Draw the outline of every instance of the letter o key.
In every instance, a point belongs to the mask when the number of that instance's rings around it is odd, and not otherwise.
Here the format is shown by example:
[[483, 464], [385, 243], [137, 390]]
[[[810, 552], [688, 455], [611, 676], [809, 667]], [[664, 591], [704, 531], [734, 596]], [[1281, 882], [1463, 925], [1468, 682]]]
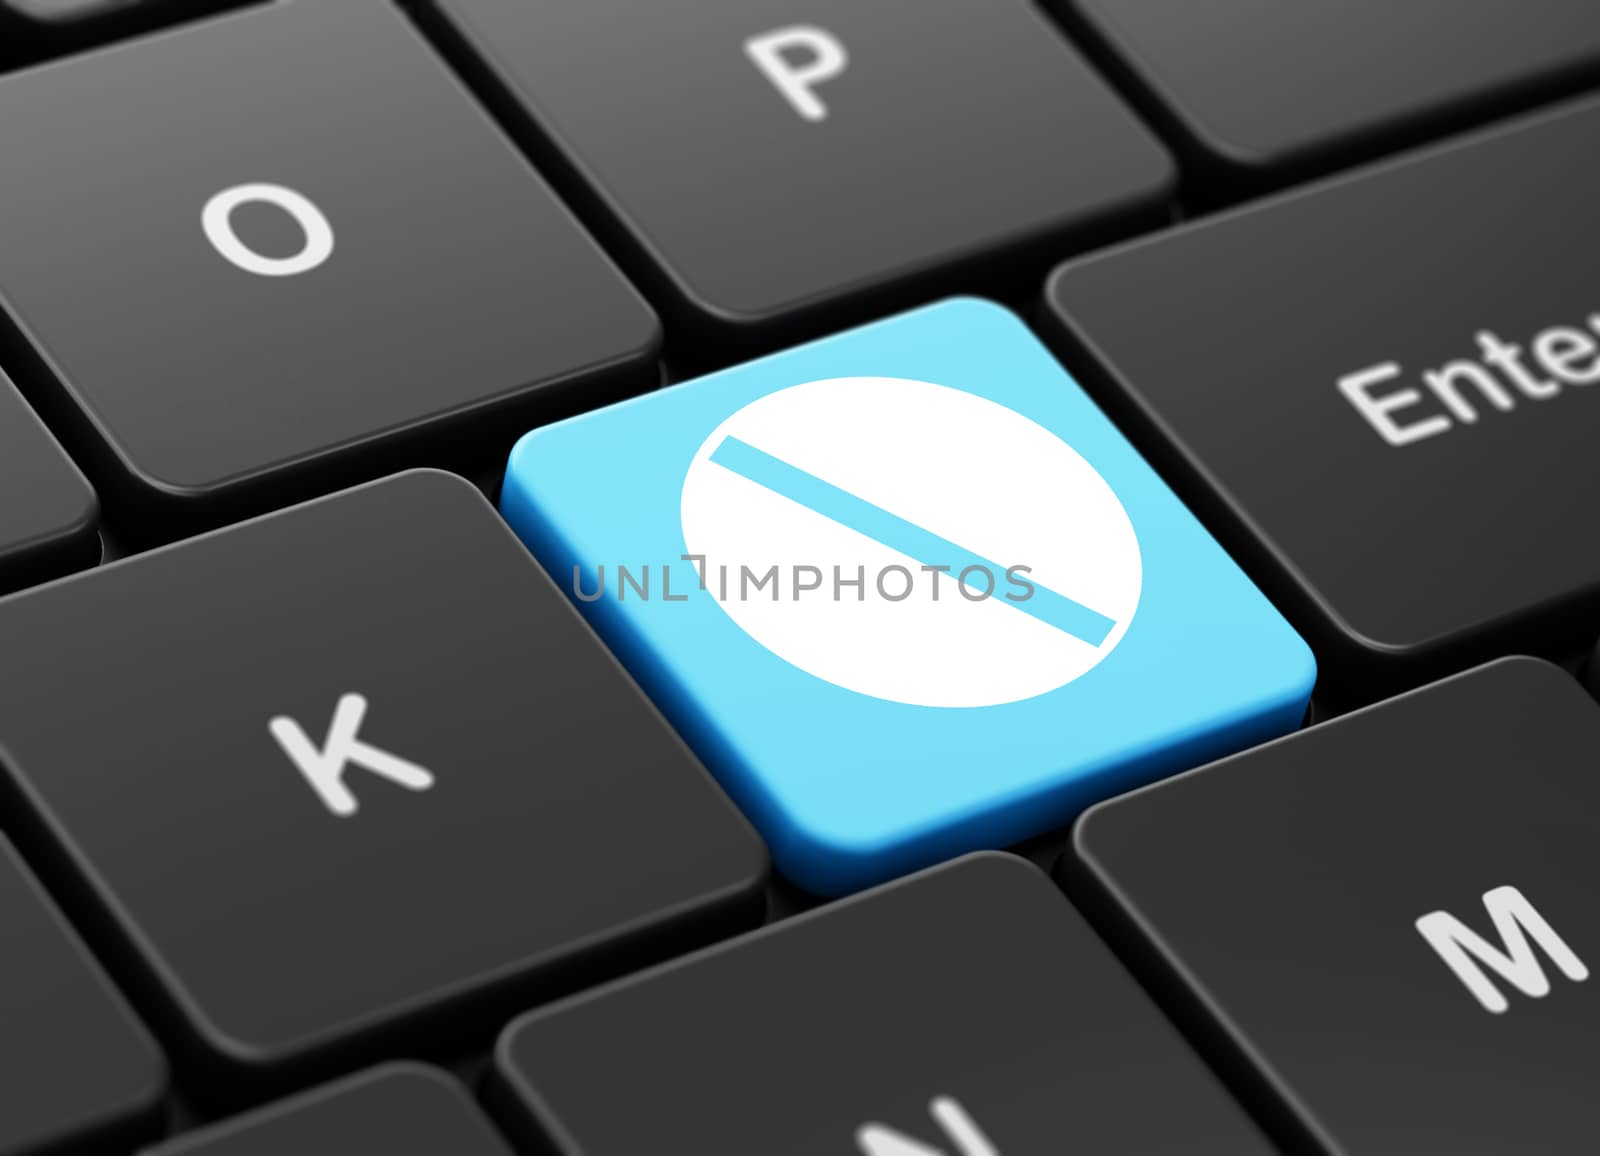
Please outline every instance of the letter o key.
[[[287, 277], [309, 272], [326, 262], [333, 252], [334, 236], [331, 224], [319, 208], [307, 197], [284, 186], [267, 183], [235, 185], [214, 195], [203, 208], [202, 223], [207, 238], [221, 255], [240, 269], [265, 277]], [[266, 257], [246, 246], [233, 229], [231, 218], [235, 209], [247, 203], [264, 203], [276, 206], [291, 216], [304, 232], [304, 243], [297, 255], [281, 258]]]

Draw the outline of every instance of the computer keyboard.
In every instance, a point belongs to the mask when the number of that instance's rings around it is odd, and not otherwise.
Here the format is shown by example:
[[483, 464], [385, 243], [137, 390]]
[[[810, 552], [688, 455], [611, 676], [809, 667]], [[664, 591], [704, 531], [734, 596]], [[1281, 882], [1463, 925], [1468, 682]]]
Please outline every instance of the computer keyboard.
[[0, 0], [0, 1056], [0, 1154], [535, 1156], [1592, 1153], [1600, 1150], [1593, 876], [1600, 721], [1600, 557], [1588, 507], [1600, 493], [1600, 297], [1589, 297], [1600, 102], [1600, 5], [1577, 0]]

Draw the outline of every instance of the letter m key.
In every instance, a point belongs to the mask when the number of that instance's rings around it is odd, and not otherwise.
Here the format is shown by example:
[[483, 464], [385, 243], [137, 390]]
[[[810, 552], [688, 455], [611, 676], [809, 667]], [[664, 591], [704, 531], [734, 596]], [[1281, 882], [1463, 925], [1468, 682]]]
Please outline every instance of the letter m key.
[[427, 769], [360, 741], [358, 733], [367, 709], [367, 699], [354, 693], [341, 696], [323, 745], [320, 751], [297, 722], [286, 716], [274, 717], [269, 724], [269, 731], [331, 812], [343, 818], [353, 815], [360, 809], [357, 798], [344, 781], [346, 769], [358, 767], [414, 791], [426, 791], [434, 785], [434, 776]]
[[1516, 887], [1502, 886], [1486, 892], [1482, 897], [1501, 945], [1492, 945], [1448, 912], [1435, 911], [1416, 920], [1416, 929], [1485, 1010], [1499, 1015], [1510, 1007], [1506, 997], [1484, 971], [1488, 969], [1526, 996], [1540, 998], [1550, 993], [1550, 984], [1535, 948], [1535, 944], [1568, 979], [1579, 983], [1589, 977], [1586, 965]]

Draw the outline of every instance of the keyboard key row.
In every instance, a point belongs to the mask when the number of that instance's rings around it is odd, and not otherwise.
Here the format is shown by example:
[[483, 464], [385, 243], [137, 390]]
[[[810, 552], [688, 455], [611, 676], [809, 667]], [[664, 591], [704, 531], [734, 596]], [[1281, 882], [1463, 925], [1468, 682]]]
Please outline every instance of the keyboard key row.
[[[410, 463], [481, 468], [533, 422], [603, 404], [657, 383], [657, 318], [390, 0], [287, 0], [230, 13], [0, 79], [0, 147], [11, 173], [0, 215], [0, 303], [16, 332], [17, 371], [86, 460], [137, 538], [153, 538], [277, 506]], [[795, 25], [780, 6], [662, 4], [608, 15], [592, 5], [463, 5], [451, 13], [564, 142], [693, 311], [735, 329], [785, 327], [794, 317], [874, 310], [1024, 254], [1040, 277], [1051, 260], [1133, 218], [1160, 220], [1173, 172], [1164, 151], [1028, 4], [946, 0], [879, 11], [838, 4], [820, 27]], [[838, 51], [842, 73], [813, 117], [827, 54]]]
[[[646, 13], [623, 7], [518, 4], [511, 0], [436, 0], [451, 30], [493, 72], [657, 257], [688, 302], [740, 327], [759, 317], [715, 314], [723, 290], [750, 289], [749, 303], [769, 306], [778, 280], [748, 265], [754, 281], [736, 279], [740, 257], [708, 247], [688, 214], [741, 205], [787, 174], [840, 207], [867, 189], [820, 176], [853, 170], [946, 186], [953, 175], [935, 150], [988, 164], [998, 187], [1032, 147], [1038, 154], [1023, 183], [1035, 182], [1050, 158], [1078, 154], [1083, 166], [1064, 191], [1080, 197], [1103, 177], [1107, 195], [1082, 221], [1154, 204], [1151, 170], [1128, 165], [1135, 138], [1122, 114], [1107, 119], [1105, 86], [1090, 80], [1077, 54], [1022, 0], [987, 6], [955, 2], [852, 5], [657, 3]], [[1279, 182], [1433, 136], [1593, 84], [1600, 71], [1600, 14], [1582, 0], [1526, 0], [1513, 8], [1454, 0], [1400, 0], [1329, 7], [1318, 0], [1198, 0], [1175, 7], [1164, 0], [1046, 0], [1044, 5], [1183, 152], [1187, 174], [1226, 192], [1240, 183]], [[197, 17], [225, 0], [0, 0], [23, 38], [92, 27], [108, 39], [143, 30], [151, 19]], [[777, 110], [809, 125], [865, 113], [840, 147], [813, 150], [766, 118]], [[814, 248], [786, 246], [783, 257], [822, 273], [828, 264]], [[999, 190], [962, 180], [964, 194], [1004, 208]], [[716, 179], [664, 188], [660, 176], [673, 169]], [[855, 240], [892, 254], [892, 241], [864, 228]], [[1005, 114], [1006, 132], [966, 136], [996, 114]], [[771, 91], [765, 103], [747, 89], [759, 76]], [[623, 102], [649, 118], [609, 116]], [[727, 158], [761, 156], [753, 172]], [[967, 223], [952, 217], [952, 232], [934, 241], [953, 240]], [[729, 148], [717, 149], [717, 131], [730, 132]], [[75, 37], [57, 52], [94, 42]], [[1062, 229], [1073, 215], [1057, 204]], [[829, 221], [848, 232], [849, 218]]]
[[[0, 81], [0, 149], [20, 160], [0, 214], [0, 298], [29, 350], [29, 390], [110, 486], [105, 500], [149, 516], [220, 518], [314, 493], [406, 461], [451, 459], [539, 419], [593, 406], [654, 384], [659, 331], [653, 314], [401, 15], [384, 0], [327, 6], [291, 0], [253, 8]], [[626, 20], [600, 21], [594, 7], [444, 0], [440, 17], [516, 98], [545, 141], [668, 286], [662, 304], [768, 337], [931, 291], [945, 275], [1025, 249], [1041, 262], [1126, 218], [1160, 212], [1173, 178], [1165, 153], [1028, 4], [942, 0], [907, 13], [842, 4], [798, 25], [778, 7], [657, 5]], [[1096, 259], [1056, 283], [1065, 323], [1145, 407], [1229, 411], [1238, 398], [1179, 386], [1174, 400], [1150, 396], [1197, 366], [1234, 361], [1227, 388], [1275, 381], [1336, 345], [1345, 364], [1327, 369], [1379, 438], [1417, 444], [1588, 382], [1586, 311], [1558, 279], [1541, 279], [1539, 309], [1518, 307], [1483, 331], [1493, 289], [1544, 267], [1543, 245], [1579, 252], [1558, 222], [1584, 202], [1585, 156], [1560, 138], [1583, 131], [1581, 110], [1298, 200], [1174, 235], [1136, 257]], [[1312, 587], [1298, 592], [1344, 652], [1419, 653], [1574, 602], [1570, 557], [1525, 569], [1486, 597], [1457, 575], [1486, 569], [1420, 535], [1385, 543], [1390, 566], [1430, 597], [1393, 600], [1379, 567], [1348, 567], [1347, 534], [1322, 532], [1363, 502], [1323, 519], [1318, 499], [1423, 488], [1316, 452], [1342, 426], [1282, 389], [1263, 402], [1279, 444], [1307, 442], [1296, 472], [1316, 481], [1222, 498], [1271, 535], [1270, 566]], [[1482, 213], [1507, 220], [1473, 270], [1422, 284], [1435, 259], [1464, 261]], [[1267, 357], [1281, 318], [1323, 316], [1331, 296], [1348, 322], [1285, 342], [1285, 364]], [[1195, 470], [1233, 486], [1232, 446], [1184, 446]], [[1474, 536], [1507, 553], [1549, 529], [1542, 518], [1514, 518], [1519, 534]], [[1581, 37], [1543, 6], [1526, 20], [1540, 42]], [[1522, 212], [1521, 154], [1539, 167], [1543, 213]], [[1187, 344], [1143, 340], [1148, 313], [1169, 316]], [[1439, 404], [1410, 405], [1408, 345]], [[1453, 336], [1388, 301], [1428, 296]], [[1276, 483], [1278, 459], [1247, 446], [1237, 455]], [[1210, 287], [1237, 260], [1251, 265], [1225, 295]], [[950, 175], [952, 154], [971, 157], [972, 181]], [[623, 57], [649, 67], [600, 69], [592, 61]], [[1459, 169], [1473, 196], [1445, 198]], [[1351, 245], [1343, 221], [1372, 216]], [[1468, 452], [1427, 444], [1408, 455]], [[639, 51], [633, 38], [681, 51]]]
[[[1533, 1135], [1540, 1153], [1587, 1153], [1600, 1123], [1593, 1100], [1597, 995], [1588, 970], [1600, 946], [1587, 916], [1598, 786], [1588, 766], [1600, 741], [1600, 710], [1562, 670], [1532, 659], [1503, 661], [1093, 809], [1078, 826], [1062, 875], [1280, 1143], [1295, 1151], [1373, 1153], [1522, 1151]], [[976, 1156], [1015, 1151], [1254, 1153], [1268, 1148], [1068, 905], [1021, 859], [982, 853], [525, 1016], [500, 1041], [494, 1087], [507, 1116], [566, 1151], [618, 1156], [650, 1147], [706, 1153], [854, 1151], [873, 1156], [930, 1151]]]
[[[443, 475], [419, 471], [347, 492], [0, 602], [0, 654], [28, 654], [31, 668], [0, 705], [9, 819], [154, 1016], [180, 1063], [248, 1098], [417, 1046], [493, 1031], [517, 1010], [758, 922], [765, 861], [759, 842], [474, 490]], [[1582, 920], [1600, 707], [1557, 667], [1522, 658], [1483, 668], [1095, 808], [1078, 826], [1061, 878], [1272, 1134], [1351, 1151], [1506, 1151], [1535, 1119], [1557, 1136], [1586, 1137], [1591, 940]], [[835, 1142], [883, 1156], [923, 1143], [986, 1154], [1076, 1136], [1089, 1151], [1266, 1151], [1252, 1125], [1043, 876], [1014, 858], [984, 853], [534, 1012], [507, 1032], [496, 1063], [495, 1104], [510, 1123], [587, 1153], [634, 1152], [646, 1133], [692, 1151], [813, 1151]], [[150, 1127], [164, 1088], [162, 1059], [13, 857], [0, 848], [0, 924], [8, 928], [0, 1068], [50, 1087], [0, 1120], [0, 1149], [87, 1130]], [[448, 1083], [412, 1069], [371, 1076], [176, 1142], [174, 1151], [245, 1153], [302, 1135], [308, 1150], [371, 1126], [388, 1096], [416, 1102], [415, 1137], [465, 1130], [461, 1145], [496, 1143]], [[958, 303], [929, 313], [960, 347], [991, 348], [967, 330], [1005, 317]], [[923, 329], [910, 347], [941, 355]], [[72, 712], [52, 688], [72, 684]]]

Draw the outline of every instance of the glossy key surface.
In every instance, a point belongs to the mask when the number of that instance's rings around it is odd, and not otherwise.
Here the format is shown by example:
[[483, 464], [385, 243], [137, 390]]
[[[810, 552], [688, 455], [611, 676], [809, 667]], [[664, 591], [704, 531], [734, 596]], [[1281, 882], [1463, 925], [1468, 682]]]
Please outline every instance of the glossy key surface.
[[291, 1], [252, 7], [0, 79], [0, 150], [8, 171], [0, 211], [0, 295], [46, 380], [141, 508], [138, 520], [188, 514], [196, 502], [225, 513], [277, 504], [398, 463], [451, 461], [495, 437], [495, 416], [520, 424], [549, 407], [593, 404], [654, 383], [655, 318], [397, 9], [385, 0]]
[[60, 876], [91, 893], [87, 908], [124, 965], [159, 992], [169, 1033], [183, 1042], [202, 1080], [294, 1079], [419, 1042], [438, 1050], [548, 995], [760, 919], [766, 855], [753, 833], [472, 486], [442, 473], [412, 472], [139, 557], [0, 603], [0, 724], [7, 775], [26, 800], [17, 816], [59, 860]]
[[1600, 1120], [1592, 1090], [1600, 1076], [1600, 987], [1590, 973], [1600, 962], [1600, 917], [1592, 887], [1600, 865], [1594, 832], [1600, 793], [1593, 765], [1600, 746], [1600, 709], [1563, 670], [1531, 659], [1508, 659], [1095, 808], [1079, 824], [1069, 874], [1124, 933], [1143, 977], [1187, 1007], [1212, 1059], [1248, 1073], [1294, 1135], [1326, 1152], [1494, 1154], [1531, 1149], [1554, 1155], [1592, 1151]]
[[1351, 666], [1366, 697], [1508, 651], [1580, 652], [1600, 630], [1600, 545], [1588, 497], [1600, 489], [1600, 299], [1594, 288], [1593, 204], [1600, 195], [1600, 160], [1587, 144], [1600, 129], [1600, 103], [1592, 100], [1067, 266], [1050, 283], [1049, 298], [1070, 358], [1122, 421], [1320, 647], [1325, 666]]
[[938, 292], [956, 274], [1026, 266], [1138, 220], [1159, 221], [1175, 174], [1165, 151], [1029, 0], [812, 0], [801, 7], [784, 0], [443, 0], [436, 6], [575, 178], [574, 184], [650, 267], [691, 326], [715, 327], [724, 340], [757, 331], [775, 338]]
[[784, 873], [815, 892], [844, 892], [977, 847], [1001, 847], [1066, 821], [1089, 801], [1297, 727], [1316, 672], [1309, 649], [1039, 343], [1007, 310], [968, 298], [930, 307], [530, 433], [511, 456], [501, 510], [765, 834]]

